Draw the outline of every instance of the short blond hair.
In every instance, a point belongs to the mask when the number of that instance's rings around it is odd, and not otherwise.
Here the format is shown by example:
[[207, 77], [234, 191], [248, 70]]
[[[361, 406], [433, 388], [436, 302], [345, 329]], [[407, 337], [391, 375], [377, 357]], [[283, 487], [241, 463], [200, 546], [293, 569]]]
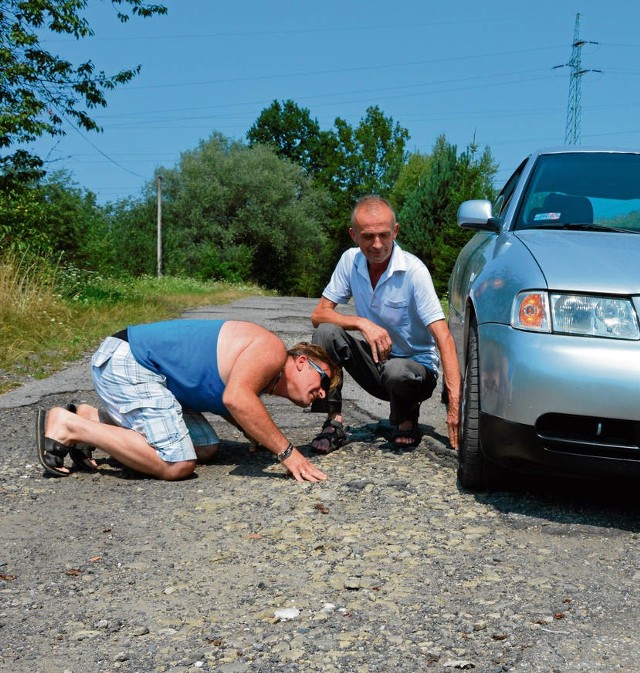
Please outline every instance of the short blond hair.
[[324, 363], [329, 367], [330, 375], [330, 390], [334, 390], [341, 382], [341, 369], [330, 357], [326, 350], [318, 345], [307, 342], [299, 342], [287, 351], [287, 356], [295, 358], [303, 355], [315, 362], [319, 361]]

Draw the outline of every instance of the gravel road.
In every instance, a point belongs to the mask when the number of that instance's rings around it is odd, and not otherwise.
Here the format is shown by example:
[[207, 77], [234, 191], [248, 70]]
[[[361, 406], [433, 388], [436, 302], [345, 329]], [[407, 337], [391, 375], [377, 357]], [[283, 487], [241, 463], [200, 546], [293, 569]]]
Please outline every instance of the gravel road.
[[[44, 476], [35, 455], [35, 408], [82, 400], [94, 401], [86, 359], [44, 381], [32, 382], [0, 397], [0, 496], [2, 507], [0, 573], [0, 671], [10, 673], [218, 672], [223, 673], [347, 673], [435, 671], [604, 672], [640, 670], [640, 573], [638, 484], [528, 483], [510, 492], [473, 494], [456, 485], [454, 453], [448, 448], [440, 393], [422, 407], [421, 424], [426, 435], [417, 450], [393, 452], [378, 421], [387, 413], [386, 405], [368, 398], [347, 380], [345, 412], [350, 428], [351, 443], [336, 453], [311, 459], [330, 475], [327, 483], [300, 485], [287, 477], [268, 452], [250, 453], [245, 439], [220, 419], [213, 421], [224, 443], [218, 463], [198, 468], [196, 477], [179, 483], [162, 483], [118, 468], [101, 453], [99, 474], [76, 472], [63, 480]], [[289, 344], [309, 337], [312, 300], [288, 298], [251, 298], [223, 307], [210, 307], [187, 313], [185, 317], [224, 317], [253, 320], [275, 331]], [[267, 406], [291, 440], [305, 451], [323, 419], [277, 398], [267, 398]]]

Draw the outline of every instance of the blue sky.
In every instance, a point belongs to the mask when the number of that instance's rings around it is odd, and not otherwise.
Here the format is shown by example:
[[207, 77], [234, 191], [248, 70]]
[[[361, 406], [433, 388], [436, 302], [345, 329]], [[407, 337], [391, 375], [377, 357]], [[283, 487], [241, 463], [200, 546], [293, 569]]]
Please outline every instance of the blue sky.
[[640, 2], [636, 0], [537, 0], [533, 2], [506, 0], [430, 0], [353, 0], [310, 2], [287, 0], [168, 0], [168, 16], [117, 23], [110, 3], [91, 0], [88, 16], [96, 36], [79, 42], [57, 36], [46, 39], [47, 48], [76, 62], [89, 59], [108, 74], [139, 64], [143, 71], [133, 82], [109, 94], [109, 106], [94, 113], [104, 133], [81, 133], [68, 127], [66, 138], [39, 140], [35, 149], [55, 167], [68, 169], [77, 183], [96, 193], [100, 203], [140, 195], [158, 166], [175, 167], [181, 153], [194, 148], [214, 131], [241, 140], [258, 116], [274, 99], [290, 99], [307, 108], [325, 130], [332, 127], [337, 115], [356, 125], [372, 104], [409, 130], [408, 150], [429, 153], [440, 133], [461, 150], [474, 138], [481, 147], [488, 146], [500, 167], [496, 181], [500, 187], [523, 158], [533, 149], [564, 144], [570, 68], [561, 66], [571, 59], [576, 14], [580, 13], [580, 38], [599, 44], [585, 44], [581, 52], [582, 68], [589, 70], [581, 79], [581, 145], [588, 146], [640, 147]]

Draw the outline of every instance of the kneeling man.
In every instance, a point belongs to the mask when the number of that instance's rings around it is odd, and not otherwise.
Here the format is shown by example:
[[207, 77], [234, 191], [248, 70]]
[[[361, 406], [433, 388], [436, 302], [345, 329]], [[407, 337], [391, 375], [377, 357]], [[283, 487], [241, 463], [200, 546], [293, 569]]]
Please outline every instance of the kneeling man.
[[47, 472], [60, 476], [69, 475], [63, 459], [69, 452], [75, 464], [96, 468], [87, 446], [99, 448], [129, 468], [166, 480], [187, 478], [194, 470], [198, 458], [208, 460], [217, 450], [220, 439], [201, 413], [206, 411], [222, 416], [241, 429], [245, 435], [274, 453], [296, 480], [314, 482], [326, 479], [326, 475], [311, 463], [293, 446], [274, 422], [260, 398], [265, 394], [281, 396], [302, 407], [324, 398], [339, 382], [340, 371], [323, 349], [313, 344], [299, 343], [289, 350], [275, 334], [254, 323], [230, 320], [173, 320], [130, 327], [104, 340], [92, 358], [92, 373], [95, 389], [107, 412], [85, 404], [38, 411], [37, 442], [40, 462]]

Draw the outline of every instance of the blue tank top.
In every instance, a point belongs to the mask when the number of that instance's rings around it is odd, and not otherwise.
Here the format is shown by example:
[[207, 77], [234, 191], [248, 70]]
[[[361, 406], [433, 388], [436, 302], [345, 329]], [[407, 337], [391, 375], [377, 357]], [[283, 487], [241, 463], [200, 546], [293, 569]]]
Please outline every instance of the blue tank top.
[[184, 408], [199, 411], [206, 411], [225, 416], [230, 415], [222, 401], [225, 385], [220, 377], [217, 362], [217, 347], [220, 330], [225, 320], [172, 320], [127, 327], [127, 333], [131, 352], [139, 364], [166, 377], [167, 386]]

